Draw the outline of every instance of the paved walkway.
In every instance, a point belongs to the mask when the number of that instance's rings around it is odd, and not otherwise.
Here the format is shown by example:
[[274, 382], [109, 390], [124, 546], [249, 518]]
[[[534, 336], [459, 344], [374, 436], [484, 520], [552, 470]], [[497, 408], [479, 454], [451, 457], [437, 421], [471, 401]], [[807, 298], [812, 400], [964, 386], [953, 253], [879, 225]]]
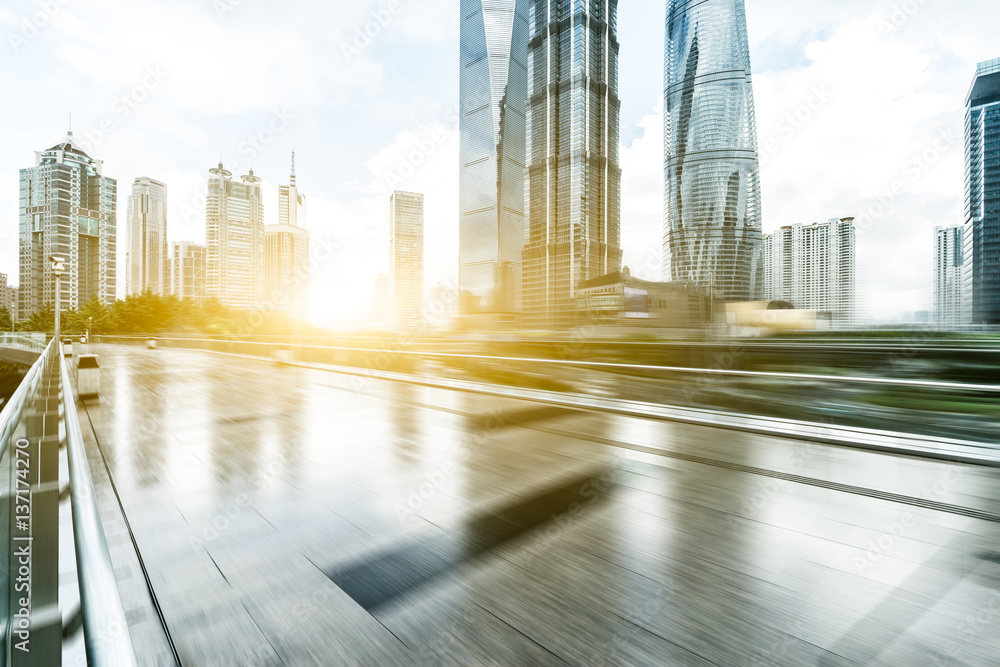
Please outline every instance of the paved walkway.
[[[1000, 488], [996, 471], [696, 427], [569, 411], [512, 400], [396, 384], [192, 351], [94, 345], [102, 366], [102, 396], [82, 404], [80, 415], [120, 585], [142, 664], [174, 664], [164, 624], [183, 665], [480, 665], [807, 665], [892, 664], [993, 664], [1000, 653]], [[967, 624], [981, 610], [991, 623]]]

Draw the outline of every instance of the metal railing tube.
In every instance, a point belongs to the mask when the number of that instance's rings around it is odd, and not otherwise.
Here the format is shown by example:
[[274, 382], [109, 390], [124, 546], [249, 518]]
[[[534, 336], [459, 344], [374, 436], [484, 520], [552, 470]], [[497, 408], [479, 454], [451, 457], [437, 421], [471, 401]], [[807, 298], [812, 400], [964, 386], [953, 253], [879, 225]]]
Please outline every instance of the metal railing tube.
[[55, 343], [54, 338], [31, 367], [10, 399], [4, 406], [0, 416], [0, 459], [5, 452], [8, 443], [19, 423], [25, 406], [29, 397], [33, 395], [41, 378], [45, 362]]
[[102, 523], [99, 513], [76, 408], [73, 390], [63, 355], [59, 354], [63, 392], [74, 536], [87, 659], [89, 665], [100, 667], [136, 666], [137, 662]]

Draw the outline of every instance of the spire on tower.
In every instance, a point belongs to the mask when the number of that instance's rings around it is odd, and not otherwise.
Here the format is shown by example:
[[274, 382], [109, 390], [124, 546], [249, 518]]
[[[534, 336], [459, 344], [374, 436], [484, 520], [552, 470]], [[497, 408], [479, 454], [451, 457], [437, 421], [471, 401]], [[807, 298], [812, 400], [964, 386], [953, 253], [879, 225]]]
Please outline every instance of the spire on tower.
[[290, 182], [290, 186], [294, 187], [296, 185], [295, 166], [295, 154], [294, 149], [291, 154], [291, 167]]

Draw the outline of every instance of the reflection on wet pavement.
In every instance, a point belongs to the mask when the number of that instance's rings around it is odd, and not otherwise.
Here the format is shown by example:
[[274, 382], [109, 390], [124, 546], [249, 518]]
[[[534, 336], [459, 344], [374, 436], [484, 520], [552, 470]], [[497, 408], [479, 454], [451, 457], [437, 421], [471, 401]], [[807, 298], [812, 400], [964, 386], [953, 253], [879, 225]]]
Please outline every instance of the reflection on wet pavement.
[[[1000, 653], [1000, 564], [996, 559], [1000, 500], [995, 470], [846, 449], [707, 428], [543, 407], [525, 402], [372, 380], [359, 393], [348, 376], [191, 351], [97, 346], [103, 371], [103, 397], [85, 402], [81, 415], [93, 471], [102, 470], [105, 458], [121, 501], [120, 509], [106, 474], [94, 476], [127, 613], [143, 664], [172, 664], [167, 632], [183, 664], [505, 664], [644, 665], [993, 664]], [[150, 581], [147, 587], [122, 518], [123, 509]], [[994, 620], [969, 626], [965, 619], [980, 613]]]

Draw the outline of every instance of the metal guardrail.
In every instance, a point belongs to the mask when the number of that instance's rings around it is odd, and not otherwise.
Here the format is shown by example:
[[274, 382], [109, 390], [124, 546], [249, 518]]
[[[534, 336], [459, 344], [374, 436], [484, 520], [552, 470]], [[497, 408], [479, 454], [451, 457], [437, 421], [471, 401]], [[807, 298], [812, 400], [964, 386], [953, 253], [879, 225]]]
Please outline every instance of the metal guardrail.
[[41, 379], [46, 361], [55, 344], [50, 342], [48, 346], [43, 346], [41, 350], [42, 354], [31, 367], [10, 399], [6, 402], [0, 415], [0, 458], [5, 453], [8, 443], [21, 419], [28, 398], [34, 394]]
[[[247, 346], [261, 346], [269, 348], [323, 350], [376, 354], [402, 355], [425, 358], [447, 358], [505, 362], [528, 363], [615, 370], [651, 371], [684, 375], [720, 376], [725, 377], [839, 383], [991, 393], [1000, 393], [1000, 385], [977, 384], [875, 377], [806, 374], [665, 366], [541, 358], [497, 356], [383, 349], [331, 346], [319, 346], [272, 342], [238, 341], [220, 339], [157, 337], [157, 341], [170, 341], [190, 343], [214, 343]], [[106, 336], [115, 340], [147, 340], [153, 337]]]
[[89, 665], [101, 667], [129, 667], [137, 665], [136, 657], [118, 588], [103, 526], [99, 513], [76, 408], [76, 403], [65, 360], [60, 353], [60, 367], [62, 383], [74, 534], [86, 651]]
[[0, 332], [0, 347], [40, 353], [45, 350], [47, 335], [43, 333]]

